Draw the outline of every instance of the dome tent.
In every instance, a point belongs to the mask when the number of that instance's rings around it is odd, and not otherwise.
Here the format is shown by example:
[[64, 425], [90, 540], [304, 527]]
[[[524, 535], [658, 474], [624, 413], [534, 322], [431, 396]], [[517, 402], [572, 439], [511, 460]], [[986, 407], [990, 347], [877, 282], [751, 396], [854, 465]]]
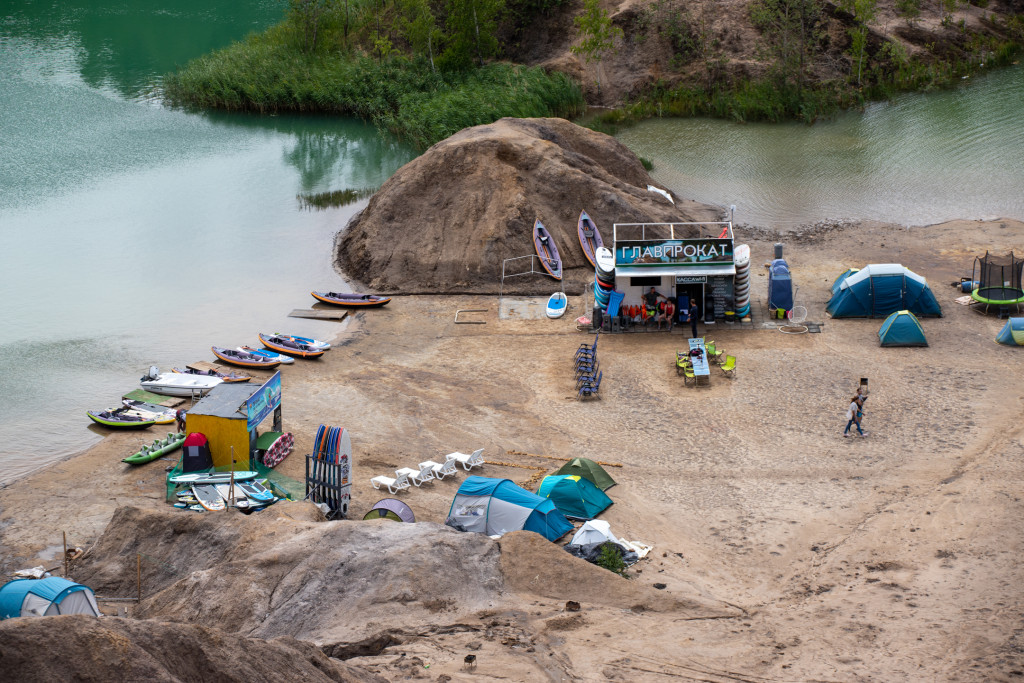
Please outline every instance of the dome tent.
[[580, 476], [594, 484], [599, 490], [604, 491], [616, 485], [614, 479], [597, 463], [592, 460], [585, 458], [573, 458], [567, 462], [554, 473], [554, 475], [575, 475]]
[[363, 520], [378, 519], [387, 519], [400, 522], [415, 523], [415, 517], [413, 511], [405, 502], [392, 498], [386, 498], [379, 501], [364, 515]]
[[446, 524], [467, 531], [499, 536], [511, 531], [524, 530], [537, 532], [549, 540], [554, 541], [573, 529], [573, 525], [558, 511], [553, 502], [518, 486], [510, 480], [475, 476], [470, 476], [460, 486], [453, 500]]
[[41, 579], [16, 579], [0, 587], [0, 619], [20, 617], [47, 616], [69, 614], [86, 614], [94, 616], [101, 616], [92, 589], [60, 577], [48, 577]]
[[612, 504], [612, 500], [589, 481], [583, 477], [572, 475], [556, 475], [545, 477], [538, 490], [538, 494], [551, 500], [562, 514], [569, 518], [591, 520]]
[[942, 316], [941, 308], [924, 278], [899, 264], [871, 264], [833, 284], [833, 295], [825, 309], [833, 318], [854, 317], [882, 317], [901, 310], [908, 310], [919, 316]]
[[996, 338], [997, 343], [1013, 346], [1024, 346], [1024, 317], [1010, 317]]
[[929, 346], [920, 323], [914, 314], [906, 310], [901, 310], [890, 315], [883, 323], [878, 332], [881, 346], [889, 347], [900, 346]]

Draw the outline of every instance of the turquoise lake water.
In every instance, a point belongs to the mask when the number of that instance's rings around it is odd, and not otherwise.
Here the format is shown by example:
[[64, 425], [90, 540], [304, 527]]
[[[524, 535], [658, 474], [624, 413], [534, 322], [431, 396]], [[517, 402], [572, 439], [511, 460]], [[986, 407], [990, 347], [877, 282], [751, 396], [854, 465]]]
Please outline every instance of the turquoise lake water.
[[0, 484], [89, 445], [104, 433], [91, 425], [84, 411], [115, 406], [151, 364], [169, 370], [196, 360], [214, 360], [208, 347], [258, 344], [257, 331], [283, 330], [330, 337], [338, 323], [286, 318], [291, 309], [311, 307], [310, 289], [347, 288], [331, 267], [333, 237], [360, 205], [320, 213], [300, 210], [297, 193], [378, 186], [413, 155], [406, 147], [381, 138], [373, 127], [346, 118], [196, 114], [164, 108], [152, 95], [160, 76], [185, 61], [277, 21], [282, 3], [177, 2], [172, 10], [163, 3], [23, 3], [0, 10], [0, 231], [4, 245], [0, 261], [0, 443]]
[[[156, 95], [160, 76], [191, 59], [278, 21], [283, 3], [180, 0], [175, 3], [59, 2], [0, 3], [0, 287], [0, 485], [97, 442], [104, 432], [90, 426], [85, 410], [112, 407], [152, 364], [165, 369], [212, 357], [208, 347], [257, 343], [257, 331], [286, 330], [325, 338], [338, 329], [336, 323], [287, 318], [288, 311], [311, 306], [310, 289], [346, 288], [330, 264], [334, 235], [363, 204], [314, 214], [298, 208], [297, 193], [378, 186], [414, 154], [358, 121], [327, 117], [259, 116], [191, 113], [165, 108]], [[1024, 125], [1024, 69], [1013, 68], [973, 81], [969, 87], [945, 93], [908, 96], [814, 125], [741, 125], [709, 120], [653, 120], [622, 132], [620, 139], [656, 164], [654, 176], [681, 195], [736, 208], [736, 221], [785, 227], [826, 218], [875, 218], [919, 225], [953, 217], [1024, 216]]]

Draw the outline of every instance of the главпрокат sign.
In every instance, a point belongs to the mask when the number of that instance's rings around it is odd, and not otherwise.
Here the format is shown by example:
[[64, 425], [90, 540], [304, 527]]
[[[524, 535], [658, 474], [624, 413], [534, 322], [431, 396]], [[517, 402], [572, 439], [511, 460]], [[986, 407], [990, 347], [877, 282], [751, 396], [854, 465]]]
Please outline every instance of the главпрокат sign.
[[615, 254], [616, 266], [647, 267], [690, 265], [732, 264], [733, 259], [733, 241], [729, 239], [703, 238], [699, 239], [631, 241], [617, 242]]

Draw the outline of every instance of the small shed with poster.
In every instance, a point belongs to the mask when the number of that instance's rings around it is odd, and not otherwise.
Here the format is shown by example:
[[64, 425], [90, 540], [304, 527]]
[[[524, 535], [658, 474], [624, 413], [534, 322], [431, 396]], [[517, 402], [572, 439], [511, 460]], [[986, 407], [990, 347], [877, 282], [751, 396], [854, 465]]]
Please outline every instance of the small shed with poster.
[[273, 429], [281, 432], [281, 376], [279, 371], [262, 385], [255, 387], [248, 384], [223, 383], [216, 386], [186, 413], [186, 431], [199, 432], [207, 437], [213, 464], [216, 469], [252, 469], [251, 456], [256, 447], [257, 428], [264, 419], [273, 413]]

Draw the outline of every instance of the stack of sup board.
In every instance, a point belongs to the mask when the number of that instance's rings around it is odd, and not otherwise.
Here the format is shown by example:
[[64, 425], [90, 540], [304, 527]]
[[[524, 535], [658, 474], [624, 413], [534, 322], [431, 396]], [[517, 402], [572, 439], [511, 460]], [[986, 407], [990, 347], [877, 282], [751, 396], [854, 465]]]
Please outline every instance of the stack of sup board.
[[279, 499], [261, 483], [253, 480], [235, 482], [232, 496], [231, 483], [193, 483], [191, 488], [177, 494], [178, 501], [174, 507], [199, 511], [220, 511], [225, 509], [229, 500], [239, 510], [252, 510], [264, 507]]
[[603, 310], [607, 309], [611, 293], [615, 287], [615, 274], [614, 257], [610, 249], [603, 247], [599, 247], [595, 254], [596, 267], [594, 292], [595, 296], [595, 303]]
[[742, 244], [736, 247], [734, 253], [734, 260], [736, 268], [736, 274], [734, 280], [735, 313], [737, 317], [743, 318], [745, 323], [749, 321], [750, 309], [750, 249], [748, 245]]

